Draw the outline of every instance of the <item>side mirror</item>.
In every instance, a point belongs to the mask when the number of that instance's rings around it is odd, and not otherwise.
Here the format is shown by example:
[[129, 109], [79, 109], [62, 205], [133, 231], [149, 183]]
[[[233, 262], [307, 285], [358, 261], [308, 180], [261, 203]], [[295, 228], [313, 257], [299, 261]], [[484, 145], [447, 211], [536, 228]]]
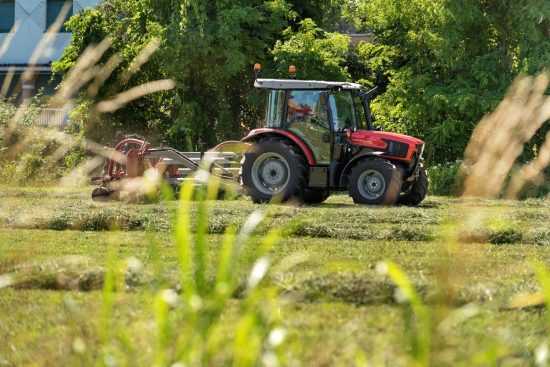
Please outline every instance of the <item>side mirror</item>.
[[383, 131], [383, 127], [380, 125], [376, 125], [378, 126], [375, 126], [374, 130], [379, 131]]

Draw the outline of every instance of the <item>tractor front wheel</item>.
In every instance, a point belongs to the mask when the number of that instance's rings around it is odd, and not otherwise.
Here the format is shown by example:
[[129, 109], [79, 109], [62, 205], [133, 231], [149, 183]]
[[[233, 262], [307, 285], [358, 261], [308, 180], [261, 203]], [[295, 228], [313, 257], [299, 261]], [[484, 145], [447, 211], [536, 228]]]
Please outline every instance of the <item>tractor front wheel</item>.
[[303, 194], [306, 184], [306, 162], [297, 148], [286, 140], [279, 138], [273, 137], [259, 141], [249, 152], [244, 154], [244, 160], [241, 169], [241, 184], [246, 194], [250, 196], [255, 203], [269, 202], [273, 199], [285, 202], [293, 198], [299, 199]]
[[399, 196], [402, 183], [402, 175], [395, 165], [386, 160], [376, 158], [365, 160], [357, 164], [352, 170], [349, 181], [349, 193], [355, 203], [359, 204], [380, 205], [391, 205], [395, 203]]
[[401, 194], [397, 201], [397, 204], [413, 206], [418, 205], [425, 197], [428, 191], [428, 187], [429, 183], [427, 173], [424, 167], [420, 167], [419, 171], [418, 176], [415, 181], [413, 181], [405, 192]]

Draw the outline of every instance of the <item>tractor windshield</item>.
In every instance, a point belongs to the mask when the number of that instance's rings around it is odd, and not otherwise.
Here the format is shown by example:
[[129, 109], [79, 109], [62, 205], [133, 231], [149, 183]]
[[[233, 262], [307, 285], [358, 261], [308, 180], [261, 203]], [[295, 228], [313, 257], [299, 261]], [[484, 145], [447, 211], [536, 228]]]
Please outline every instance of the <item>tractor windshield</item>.
[[[354, 100], [350, 91], [340, 91], [331, 93], [329, 98], [332, 115], [334, 131], [339, 132], [349, 129], [354, 130], [361, 127], [361, 125], [358, 126], [358, 119], [363, 108], [359, 108], [355, 105]], [[361, 122], [365, 120], [359, 120]]]

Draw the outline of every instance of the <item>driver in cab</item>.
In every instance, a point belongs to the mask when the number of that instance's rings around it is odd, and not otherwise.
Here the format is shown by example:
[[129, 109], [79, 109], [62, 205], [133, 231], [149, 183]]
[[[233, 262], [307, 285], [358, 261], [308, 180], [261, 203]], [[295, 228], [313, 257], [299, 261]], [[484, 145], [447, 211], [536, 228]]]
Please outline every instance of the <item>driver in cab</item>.
[[294, 91], [288, 96], [287, 109], [287, 123], [288, 129], [296, 134], [312, 148], [316, 157], [317, 161], [321, 162], [330, 160], [330, 148], [327, 144], [323, 142], [323, 136], [329, 130], [328, 115], [326, 107], [326, 97], [317, 91]]

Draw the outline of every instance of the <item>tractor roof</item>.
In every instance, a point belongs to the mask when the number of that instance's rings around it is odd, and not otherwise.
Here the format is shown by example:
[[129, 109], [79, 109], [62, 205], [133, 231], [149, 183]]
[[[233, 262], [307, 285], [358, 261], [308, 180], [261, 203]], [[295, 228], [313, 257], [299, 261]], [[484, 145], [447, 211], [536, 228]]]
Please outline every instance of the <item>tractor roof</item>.
[[257, 79], [254, 84], [255, 88], [268, 89], [273, 89], [278, 90], [282, 89], [303, 90], [309, 90], [307, 89], [316, 90], [338, 89], [355, 90], [360, 90], [363, 86], [359, 84], [346, 82], [326, 81], [303, 80], [283, 79]]

